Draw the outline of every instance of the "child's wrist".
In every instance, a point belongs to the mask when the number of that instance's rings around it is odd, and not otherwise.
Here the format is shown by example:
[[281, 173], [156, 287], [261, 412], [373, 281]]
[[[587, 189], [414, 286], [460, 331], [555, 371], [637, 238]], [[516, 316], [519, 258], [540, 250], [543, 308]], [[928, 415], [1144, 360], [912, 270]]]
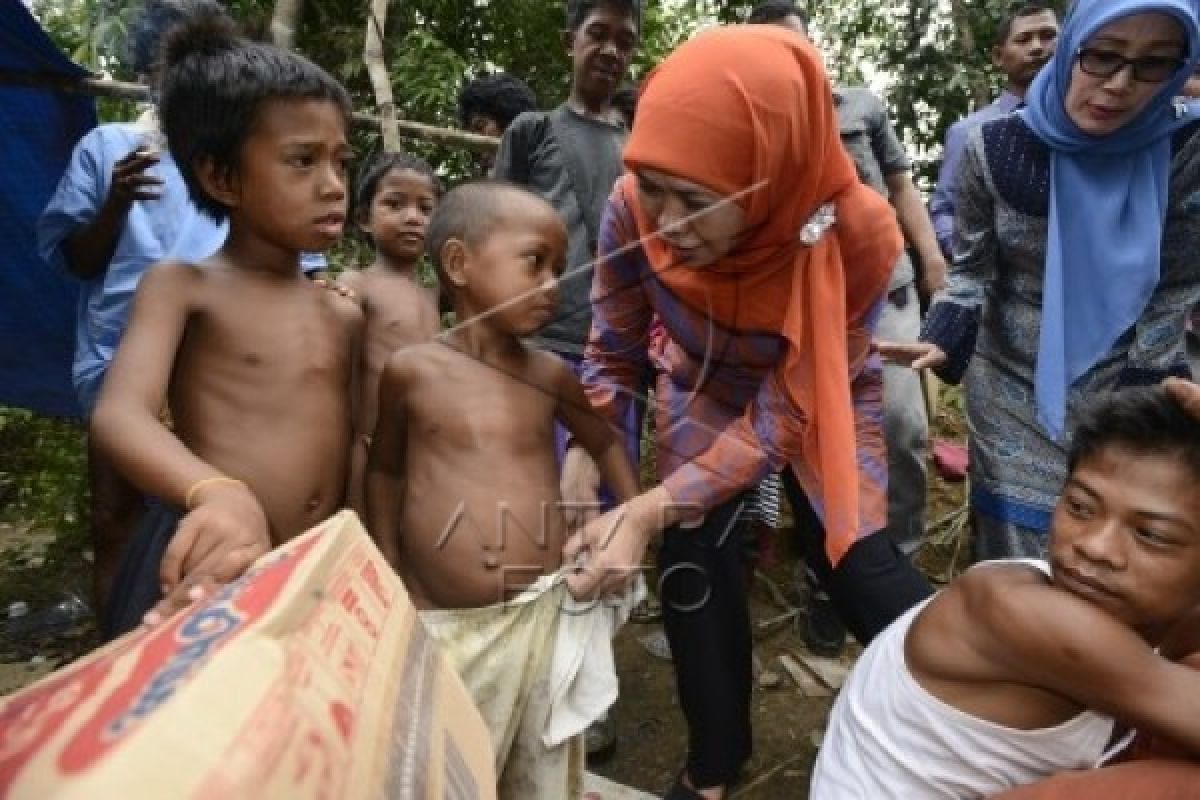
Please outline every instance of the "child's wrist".
[[231, 489], [232, 488], [248, 492], [248, 486], [241, 480], [223, 475], [219, 476], [213, 476], [195, 481], [190, 485], [185, 494], [184, 508], [188, 511], [193, 510], [214, 492]]

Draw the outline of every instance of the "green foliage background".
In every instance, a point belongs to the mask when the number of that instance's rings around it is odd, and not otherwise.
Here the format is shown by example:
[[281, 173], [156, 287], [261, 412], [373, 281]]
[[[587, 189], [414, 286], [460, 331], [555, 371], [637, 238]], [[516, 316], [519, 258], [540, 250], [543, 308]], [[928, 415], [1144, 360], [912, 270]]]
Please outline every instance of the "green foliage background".
[[[851, 85], [869, 82], [884, 91], [898, 129], [911, 147], [928, 186], [946, 128], [972, 108], [987, 102], [999, 87], [998, 77], [990, 72], [987, 52], [1000, 16], [1013, 5], [1012, 0], [843, 0], [837, 3], [799, 2], [811, 15], [811, 27], [835, 80]], [[544, 106], [551, 107], [565, 96], [570, 70], [561, 36], [564, 3], [545, 0], [391, 0], [386, 24], [385, 51], [400, 113], [407, 118], [442, 126], [455, 126], [456, 95], [463, 82], [483, 70], [504, 69], [524, 78], [533, 88]], [[138, 8], [138, 0], [34, 0], [35, 12], [67, 53], [85, 65], [130, 77], [121, 62], [124, 31]], [[369, 0], [306, 0], [295, 46], [337, 76], [350, 89], [359, 108], [372, 108], [373, 98], [361, 57]], [[755, 3], [747, 0], [646, 0], [642, 46], [631, 77], [638, 80], [683, 40], [704, 26], [742, 21]], [[466, 152], [412, 141], [409, 146], [438, 165], [451, 180], [470, 173]], [[252, 34], [266, 31], [274, 0], [225, 0], [232, 13]], [[365, 153], [377, 146], [376, 136], [358, 142]], [[128, 113], [127, 107], [105, 108], [114, 117]]]

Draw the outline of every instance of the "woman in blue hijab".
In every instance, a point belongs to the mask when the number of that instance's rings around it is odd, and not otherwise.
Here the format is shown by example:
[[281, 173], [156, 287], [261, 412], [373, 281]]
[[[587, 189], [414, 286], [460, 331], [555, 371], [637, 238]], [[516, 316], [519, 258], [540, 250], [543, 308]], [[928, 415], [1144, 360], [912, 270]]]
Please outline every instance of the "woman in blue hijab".
[[948, 382], [966, 381], [975, 559], [1044, 555], [1050, 516], [1066, 473], [1066, 448], [1076, 410], [1098, 392], [1158, 382], [1171, 374], [1186, 374], [1185, 319], [1200, 297], [1200, 111], [1176, 96], [1200, 61], [1200, 34], [1193, 0], [1076, 0], [1062, 30], [1056, 53], [1032, 84], [1023, 109], [973, 130], [959, 175], [954, 261], [947, 288], [931, 309], [920, 344], [880, 344], [885, 357], [934, 370]]

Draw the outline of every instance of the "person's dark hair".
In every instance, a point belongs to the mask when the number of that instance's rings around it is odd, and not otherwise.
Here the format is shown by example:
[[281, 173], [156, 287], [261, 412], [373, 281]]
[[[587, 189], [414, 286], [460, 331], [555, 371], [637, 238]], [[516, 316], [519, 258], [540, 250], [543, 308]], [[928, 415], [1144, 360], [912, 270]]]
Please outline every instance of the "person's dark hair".
[[746, 20], [748, 24], [771, 24], [779, 22], [789, 16], [795, 16], [799, 18], [803, 26], [807, 29], [809, 22], [809, 17], [807, 11], [796, 6], [792, 0], [768, 0], [755, 6], [751, 11]]
[[569, 32], [575, 33], [590, 14], [598, 8], [606, 6], [616, 8], [623, 13], [632, 16], [639, 34], [642, 28], [642, 0], [567, 0], [566, 7], [566, 27]]
[[1188, 414], [1162, 386], [1125, 389], [1110, 393], [1091, 403], [1084, 412], [1074, 432], [1068, 459], [1068, 469], [1073, 472], [1080, 464], [1094, 457], [1104, 448], [1118, 446], [1137, 454], [1171, 456], [1179, 458], [1196, 480], [1200, 480], [1200, 421]]
[[481, 115], [494, 119], [503, 132], [521, 112], [537, 110], [537, 99], [531, 88], [523, 81], [508, 73], [501, 72], [477, 77], [466, 84], [458, 95], [458, 109], [460, 124], [466, 128], [472, 116]]
[[1051, 5], [1043, 3], [1024, 3], [1014, 7], [1002, 17], [996, 29], [993, 46], [1000, 47], [1004, 45], [1011, 33], [1014, 23], [1018, 19], [1047, 12], [1057, 13], [1056, 9]]
[[231, 174], [239, 168], [240, 154], [264, 102], [272, 100], [323, 100], [334, 104], [342, 114], [349, 130], [352, 112], [351, 100], [343, 87], [318, 66], [295, 53], [267, 44], [252, 42], [239, 36], [232, 21], [225, 14], [203, 11], [171, 31], [164, 44], [160, 117], [170, 152], [197, 207], [217, 220], [223, 218], [228, 210], [204, 191], [197, 178], [196, 165], [208, 159], [218, 171]]
[[360, 171], [353, 198], [352, 219], [365, 221], [382, 179], [393, 171], [409, 170], [430, 179], [436, 198], [443, 193], [443, 185], [435, 170], [424, 160], [414, 155], [404, 152], [387, 152], [381, 151], [372, 157]]
[[215, 0], [146, 0], [132, 21], [128, 30], [125, 52], [125, 61], [135, 74], [151, 75], [157, 72], [164, 37], [169, 30], [200, 12], [223, 13], [222, 6]]
[[503, 221], [506, 209], [510, 207], [513, 193], [521, 194], [541, 200], [540, 196], [517, 184], [495, 179], [480, 179], [461, 184], [442, 197], [430, 220], [426, 237], [427, 253], [435, 269], [444, 299], [452, 299], [452, 286], [446, 277], [441, 259], [442, 250], [449, 239], [458, 239], [475, 248]]
[[639, 94], [639, 89], [636, 85], [626, 84], [616, 90], [611, 98], [612, 106], [618, 110], [628, 121], [631, 128], [636, 115], [636, 111]]

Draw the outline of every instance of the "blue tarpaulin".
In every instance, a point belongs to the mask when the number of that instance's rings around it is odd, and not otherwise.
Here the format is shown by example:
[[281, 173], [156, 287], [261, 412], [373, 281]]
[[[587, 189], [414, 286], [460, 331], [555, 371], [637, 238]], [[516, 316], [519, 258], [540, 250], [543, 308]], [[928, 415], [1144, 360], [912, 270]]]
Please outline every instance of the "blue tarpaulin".
[[[17, 406], [48, 415], [77, 416], [79, 412], [70, 380], [79, 286], [74, 280], [47, 265], [37, 253], [36, 221], [55, 189], [78, 139], [96, 125], [95, 102], [85, 95], [0, 84], [0, 405]], [[88, 76], [88, 72], [64, 57], [20, 0], [0, 0], [0, 71], [72, 79]]]

